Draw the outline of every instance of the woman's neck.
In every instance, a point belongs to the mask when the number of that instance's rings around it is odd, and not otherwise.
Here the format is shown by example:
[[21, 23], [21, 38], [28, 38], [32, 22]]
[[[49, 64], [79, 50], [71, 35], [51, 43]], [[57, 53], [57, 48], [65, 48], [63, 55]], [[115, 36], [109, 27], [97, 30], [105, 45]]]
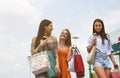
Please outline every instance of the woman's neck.
[[49, 33], [45, 33], [44, 36], [49, 37], [50, 37], [50, 34]]
[[60, 46], [65, 46], [65, 41], [64, 40], [60, 40], [59, 43]]

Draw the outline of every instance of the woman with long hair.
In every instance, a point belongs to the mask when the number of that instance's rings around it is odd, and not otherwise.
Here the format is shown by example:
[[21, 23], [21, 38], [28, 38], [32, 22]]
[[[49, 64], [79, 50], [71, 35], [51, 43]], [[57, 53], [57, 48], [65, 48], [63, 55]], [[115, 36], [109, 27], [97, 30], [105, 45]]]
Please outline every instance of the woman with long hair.
[[[51, 31], [52, 33], [53, 27], [52, 22], [49, 20], [45, 19], [41, 21], [39, 27], [37, 36], [32, 39], [31, 48], [31, 54], [34, 54], [41, 51], [42, 50], [47, 50], [51, 51], [56, 61], [56, 62], [55, 71], [54, 69], [55, 73], [58, 73], [59, 69], [58, 56], [56, 49], [57, 51], [57, 39], [53, 36], [51, 36]], [[49, 78], [47, 76], [47, 72], [43, 72], [45, 73], [41, 73], [35, 76], [37, 78]]]
[[113, 56], [112, 51], [113, 51], [112, 46], [109, 35], [107, 34], [106, 34], [103, 21], [100, 19], [95, 19], [93, 23], [93, 35], [92, 35], [89, 37], [87, 49], [88, 53], [90, 52], [94, 45], [95, 47], [96, 45], [96, 50], [95, 59], [93, 65], [94, 70], [99, 78], [110, 78], [110, 73], [111, 65], [110, 58], [113, 64], [114, 68], [118, 68], [118, 66]]
[[70, 72], [68, 70], [68, 61], [70, 61], [72, 54], [71, 40], [71, 35], [68, 29], [63, 29], [61, 33], [59, 39], [58, 48], [57, 52], [58, 50], [59, 63], [61, 74], [56, 78], [71, 78]]

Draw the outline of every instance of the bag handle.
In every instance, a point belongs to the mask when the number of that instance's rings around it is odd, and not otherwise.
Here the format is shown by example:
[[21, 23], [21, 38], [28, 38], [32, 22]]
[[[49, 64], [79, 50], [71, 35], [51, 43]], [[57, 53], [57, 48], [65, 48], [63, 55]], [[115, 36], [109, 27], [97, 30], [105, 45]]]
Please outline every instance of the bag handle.
[[76, 46], [75, 49], [75, 54], [80, 54], [80, 52]]

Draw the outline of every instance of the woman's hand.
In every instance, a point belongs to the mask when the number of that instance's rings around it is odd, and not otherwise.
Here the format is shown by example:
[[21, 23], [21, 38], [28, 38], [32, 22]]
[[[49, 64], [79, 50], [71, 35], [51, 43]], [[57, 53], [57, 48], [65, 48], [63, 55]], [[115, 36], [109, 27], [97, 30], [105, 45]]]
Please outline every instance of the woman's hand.
[[69, 62], [71, 60], [72, 56], [73, 55], [69, 54], [67, 56], [67, 61]]
[[97, 39], [95, 35], [93, 35], [93, 45], [97, 44], [96, 43], [96, 39]]
[[38, 52], [36, 50], [35, 48], [33, 51], [32, 49], [32, 55]]
[[42, 39], [41, 38], [40, 43], [36, 49], [37, 52], [41, 51], [43, 49], [41, 48], [48, 44], [48, 39], [46, 38], [47, 39]]
[[56, 65], [54, 70], [57, 75], [59, 75], [60, 74], [60, 70], [58, 65]]
[[43, 40], [43, 39], [40, 40], [40, 44], [39, 45], [43, 46], [47, 45], [48, 41], [47, 37], [46, 39]]
[[113, 64], [115, 69], [118, 69], [118, 64], [115, 63]]

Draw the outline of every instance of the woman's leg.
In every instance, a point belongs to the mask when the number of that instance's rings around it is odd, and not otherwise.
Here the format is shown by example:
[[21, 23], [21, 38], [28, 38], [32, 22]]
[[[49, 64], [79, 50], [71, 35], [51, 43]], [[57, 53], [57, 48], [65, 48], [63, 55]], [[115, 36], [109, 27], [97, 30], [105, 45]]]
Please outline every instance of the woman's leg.
[[109, 78], [110, 78], [110, 68], [105, 68], [104, 71], [105, 69], [106, 77]]
[[106, 75], [105, 70], [100, 66], [96, 66], [95, 65], [94, 70], [96, 73], [98, 77], [99, 78], [107, 78]]

